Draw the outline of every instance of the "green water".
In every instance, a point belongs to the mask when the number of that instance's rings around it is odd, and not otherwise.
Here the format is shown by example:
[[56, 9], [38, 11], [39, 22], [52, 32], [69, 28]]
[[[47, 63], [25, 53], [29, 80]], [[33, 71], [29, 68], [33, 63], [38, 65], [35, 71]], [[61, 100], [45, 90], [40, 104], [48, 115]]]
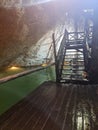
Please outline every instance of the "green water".
[[55, 81], [55, 76], [54, 67], [49, 67], [49, 68], [39, 71], [33, 73], [25, 76], [21, 77], [18, 78], [7, 82], [0, 85], [0, 115], [6, 111], [12, 106], [18, 102], [23, 98], [33, 91], [35, 89], [41, 84], [45, 81], [49, 81], [50, 80]]

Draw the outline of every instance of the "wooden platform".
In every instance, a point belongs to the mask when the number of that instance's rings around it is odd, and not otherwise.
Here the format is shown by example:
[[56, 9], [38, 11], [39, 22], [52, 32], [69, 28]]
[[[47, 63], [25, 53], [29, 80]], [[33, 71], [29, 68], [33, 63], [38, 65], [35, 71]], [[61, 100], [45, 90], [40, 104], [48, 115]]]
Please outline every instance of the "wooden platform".
[[51, 82], [46, 82], [43, 84], [37, 89], [33, 92], [27, 97], [11, 108], [5, 113], [0, 117], [0, 130], [98, 130], [98, 97], [95, 90], [96, 90], [97, 85], [80, 85], [70, 84], [56, 85], [55, 83]]

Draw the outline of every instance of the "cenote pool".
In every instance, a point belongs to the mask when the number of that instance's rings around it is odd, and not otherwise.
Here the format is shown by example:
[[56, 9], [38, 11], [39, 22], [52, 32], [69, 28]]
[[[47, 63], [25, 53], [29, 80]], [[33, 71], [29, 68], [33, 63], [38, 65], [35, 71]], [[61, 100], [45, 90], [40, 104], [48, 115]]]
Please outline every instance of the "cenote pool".
[[[0, 80], [0, 115], [6, 111], [15, 104], [32, 92], [34, 90], [41, 84], [46, 81], [51, 81], [49, 80], [55, 81], [55, 71], [54, 66], [50, 66], [48, 67], [42, 67], [41, 69], [37, 70], [36, 69], [33, 73], [33, 69], [29, 70], [26, 70], [26, 72], [23, 76], [23, 73], [21, 76], [17, 77], [11, 79], [11, 77], [13, 77], [13, 75], [18, 75], [16, 74], [17, 72], [19, 76], [19, 72], [21, 72], [20, 74], [25, 72], [25, 69], [24, 68], [20, 68], [13, 71], [10, 70], [10, 69], [0, 75], [2, 77], [7, 76], [9, 77], [3, 78], [4, 79], [8, 78], [11, 80], [9, 80], [5, 82], [5, 79], [4, 82], [1, 82], [2, 80], [1, 78]], [[11, 76], [8, 76], [9, 74]]]

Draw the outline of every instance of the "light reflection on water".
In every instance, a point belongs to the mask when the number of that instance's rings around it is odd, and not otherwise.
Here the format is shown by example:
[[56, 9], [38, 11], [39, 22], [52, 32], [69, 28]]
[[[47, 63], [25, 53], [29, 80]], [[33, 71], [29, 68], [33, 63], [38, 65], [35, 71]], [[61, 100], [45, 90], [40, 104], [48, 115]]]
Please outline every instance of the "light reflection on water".
[[[76, 129], [79, 130], [92, 130], [94, 126], [94, 124], [96, 120], [96, 116], [94, 112], [93, 106], [92, 105], [85, 102], [80, 102], [78, 105], [76, 110], [73, 110], [73, 120], [72, 118], [73, 122], [73, 126], [74, 128], [76, 124]], [[76, 120], [75, 118], [76, 116]]]

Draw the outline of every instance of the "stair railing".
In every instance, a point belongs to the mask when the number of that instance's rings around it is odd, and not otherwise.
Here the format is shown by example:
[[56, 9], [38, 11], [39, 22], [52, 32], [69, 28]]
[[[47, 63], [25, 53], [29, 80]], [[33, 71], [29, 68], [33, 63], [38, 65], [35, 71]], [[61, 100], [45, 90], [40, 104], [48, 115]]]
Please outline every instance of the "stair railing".
[[62, 69], [63, 65], [62, 63], [64, 62], [65, 52], [66, 41], [68, 40], [68, 33], [66, 29], [65, 30], [61, 43], [57, 54], [56, 53], [56, 49], [55, 40], [54, 33], [52, 37], [53, 39], [54, 49], [55, 63], [56, 79], [56, 82], [60, 82], [61, 78]]
[[[85, 32], [85, 36], [84, 45], [84, 58], [85, 66], [85, 70], [87, 73], [89, 69], [89, 65], [91, 58], [91, 49], [92, 39], [93, 27], [89, 27]], [[90, 31], [89, 32], [89, 30], [90, 30]]]

